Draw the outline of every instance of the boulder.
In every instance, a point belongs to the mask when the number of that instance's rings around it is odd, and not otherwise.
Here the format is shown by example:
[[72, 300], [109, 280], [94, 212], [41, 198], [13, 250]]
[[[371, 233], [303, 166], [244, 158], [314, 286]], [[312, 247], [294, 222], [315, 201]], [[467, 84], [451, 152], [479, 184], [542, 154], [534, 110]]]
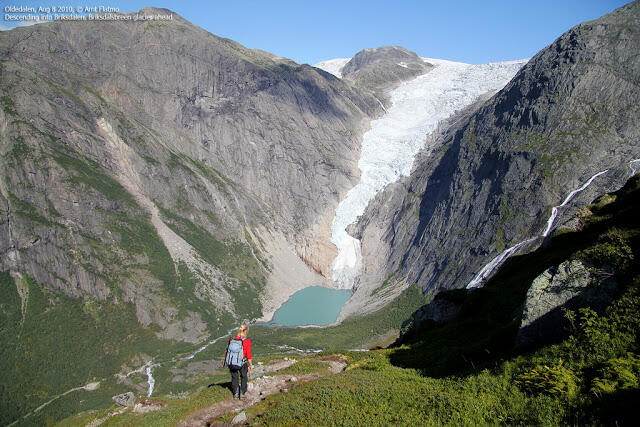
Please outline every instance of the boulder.
[[156, 411], [166, 407], [166, 403], [153, 399], [143, 398], [134, 400], [136, 401], [132, 410], [135, 413], [146, 413]]
[[570, 260], [562, 263], [558, 266], [549, 268], [533, 280], [522, 309], [520, 327], [516, 339], [516, 346], [521, 347], [533, 346], [556, 341], [566, 337], [568, 324], [561, 309], [565, 308], [574, 310], [585, 307], [589, 307], [597, 311], [603, 310], [613, 297], [616, 287], [616, 283], [606, 271], [599, 272], [594, 268], [579, 260]]
[[261, 377], [262, 376], [268, 372], [268, 369], [263, 365], [254, 366], [254, 367], [252, 371], [248, 373], [248, 378], [252, 379]]
[[113, 396], [112, 399], [117, 405], [122, 406], [133, 406], [135, 402], [135, 395], [131, 392], [127, 392], [116, 396]]
[[247, 420], [246, 412], [242, 411], [232, 419], [231, 423], [234, 424], [238, 424], [245, 423]]

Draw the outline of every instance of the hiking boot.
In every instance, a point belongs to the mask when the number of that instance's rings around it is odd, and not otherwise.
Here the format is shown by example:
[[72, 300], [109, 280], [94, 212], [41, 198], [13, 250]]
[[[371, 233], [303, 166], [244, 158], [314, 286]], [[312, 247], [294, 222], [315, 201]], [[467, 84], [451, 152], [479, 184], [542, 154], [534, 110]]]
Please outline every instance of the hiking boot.
[[240, 393], [239, 398], [240, 399], [245, 399], [245, 393]]
[[240, 398], [240, 394], [236, 393], [234, 393], [233, 396], [233, 398]]

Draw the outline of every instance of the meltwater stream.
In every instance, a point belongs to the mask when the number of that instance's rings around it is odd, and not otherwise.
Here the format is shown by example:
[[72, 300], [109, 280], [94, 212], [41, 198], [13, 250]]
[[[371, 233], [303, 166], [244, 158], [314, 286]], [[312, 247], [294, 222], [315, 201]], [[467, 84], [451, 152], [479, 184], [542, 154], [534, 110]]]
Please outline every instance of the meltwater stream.
[[426, 58], [424, 60], [436, 66], [431, 71], [401, 85], [390, 94], [391, 106], [380, 119], [372, 121], [370, 130], [364, 134], [359, 163], [361, 174], [360, 182], [348, 192], [345, 199], [338, 205], [333, 223], [331, 240], [339, 250], [332, 264], [332, 279], [338, 288], [352, 289], [361, 269], [361, 258], [360, 241], [350, 236], [346, 231], [346, 227], [362, 215], [367, 205], [382, 188], [411, 172], [414, 157], [425, 145], [427, 135], [435, 130], [439, 123], [472, 103], [481, 95], [489, 91], [501, 89], [527, 61], [524, 60], [476, 65]]
[[[180, 359], [174, 358], [164, 363], [170, 363], [175, 362], [179, 360], [189, 360], [193, 359], [196, 355], [217, 342], [222, 339], [227, 337], [235, 331], [235, 328], [232, 328], [224, 335], [213, 339], [208, 342], [193, 352], [188, 356], [184, 357]], [[151, 397], [154, 390], [155, 384], [155, 379], [153, 376], [153, 368], [157, 367], [162, 365], [162, 363], [155, 363], [149, 362], [145, 368], [145, 373], [147, 376], [147, 382], [148, 386], [147, 397]]]
[[542, 237], [547, 237], [552, 229], [560, 208], [566, 206], [573, 198], [576, 194], [584, 190], [599, 176], [609, 171], [605, 170], [594, 175], [586, 182], [580, 187], [570, 192], [561, 205], [553, 207], [551, 215], [547, 222], [547, 226], [543, 233], [542, 232]]
[[[521, 248], [538, 239], [539, 237], [544, 238], [548, 236], [552, 230], [560, 208], [565, 206], [580, 192], [590, 186], [595, 179], [609, 171], [609, 169], [599, 172], [590, 177], [584, 184], [570, 192], [561, 204], [553, 207], [545, 229], [541, 235], [532, 237], [513, 246], [505, 250], [499, 254], [481, 269], [479, 273], [467, 284], [466, 288], [471, 289], [480, 287], [484, 281], [488, 278], [512, 255], [518, 252]], [[632, 170], [630, 177], [636, 174], [640, 169], [640, 159], [635, 159], [628, 162], [628, 166]]]

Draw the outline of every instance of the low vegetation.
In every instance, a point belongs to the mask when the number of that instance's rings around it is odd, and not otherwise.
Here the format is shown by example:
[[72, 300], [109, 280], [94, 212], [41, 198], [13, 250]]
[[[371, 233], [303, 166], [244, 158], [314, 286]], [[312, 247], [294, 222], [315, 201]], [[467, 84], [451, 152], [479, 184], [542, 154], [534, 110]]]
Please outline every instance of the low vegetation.
[[129, 412], [107, 419], [108, 414], [120, 408], [114, 406], [98, 411], [94, 410], [85, 412], [73, 417], [67, 418], [56, 425], [60, 427], [73, 427], [85, 424], [93, 420], [105, 418], [105, 422], [101, 425], [106, 427], [111, 426], [144, 425], [157, 427], [166, 426], [175, 426], [181, 418], [197, 410], [228, 398], [230, 393], [227, 385], [228, 379], [228, 373], [224, 379], [220, 376], [211, 378], [208, 384], [201, 387], [197, 392], [192, 394], [187, 398], [183, 395], [168, 396], [159, 400], [167, 405], [162, 411], [145, 414], [136, 414]]
[[[185, 345], [158, 340], [151, 331], [147, 331], [138, 326], [133, 306], [126, 304], [113, 304], [70, 298], [63, 294], [44, 289], [29, 278], [15, 279], [6, 272], [0, 272], [0, 367], [2, 412], [0, 410], [0, 424], [4, 425], [30, 412], [38, 406], [56, 397], [63, 392], [96, 381], [103, 381], [100, 390], [83, 394], [83, 400], [77, 402], [77, 395], [54, 400], [45, 410], [29, 417], [27, 425], [41, 425], [83, 408], [90, 408], [110, 398], [117, 389], [111, 377], [120, 370], [120, 365], [141, 353], [162, 355], [184, 351]], [[18, 285], [22, 291], [18, 294]]]

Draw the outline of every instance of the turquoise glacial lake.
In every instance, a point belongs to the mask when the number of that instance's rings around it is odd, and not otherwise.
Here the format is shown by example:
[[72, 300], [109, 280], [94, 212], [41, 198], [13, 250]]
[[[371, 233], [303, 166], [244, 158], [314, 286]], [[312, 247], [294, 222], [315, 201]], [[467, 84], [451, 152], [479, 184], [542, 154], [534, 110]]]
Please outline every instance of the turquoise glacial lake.
[[279, 308], [275, 313], [270, 323], [286, 326], [293, 326], [316, 325], [322, 326], [332, 324], [337, 318], [342, 307], [351, 296], [352, 290], [341, 290], [331, 289], [319, 286], [313, 286], [301, 290], [292, 295], [290, 299]]

